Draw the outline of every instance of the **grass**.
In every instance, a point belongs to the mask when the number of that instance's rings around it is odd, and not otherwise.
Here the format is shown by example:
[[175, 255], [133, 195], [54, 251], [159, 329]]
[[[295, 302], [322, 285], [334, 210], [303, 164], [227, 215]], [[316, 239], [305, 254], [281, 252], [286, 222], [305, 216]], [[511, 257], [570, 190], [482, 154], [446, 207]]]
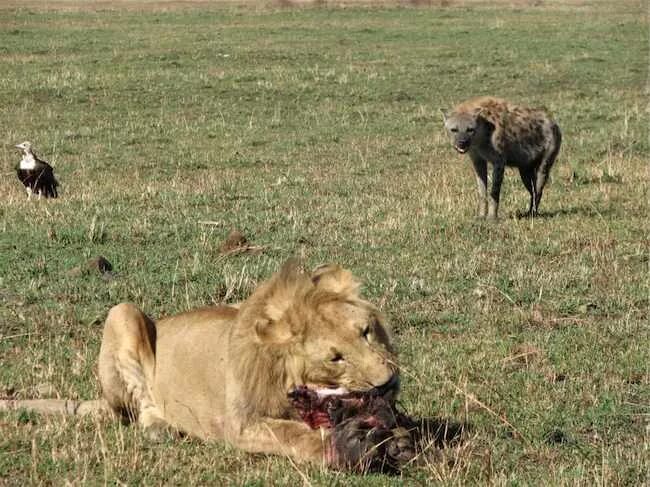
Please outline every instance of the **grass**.
[[[8, 3], [0, 12], [0, 124], [2, 128], [0, 198], [0, 393], [4, 396], [90, 398], [99, 395], [95, 367], [105, 312], [114, 303], [131, 300], [156, 317], [208, 303], [240, 300], [290, 256], [301, 255], [308, 265], [339, 261], [363, 279], [365, 295], [380, 304], [392, 323], [404, 371], [403, 404], [412, 414], [449, 416], [474, 423], [473, 437], [428, 466], [407, 469], [401, 477], [360, 477], [301, 466], [299, 472], [283, 458], [247, 455], [219, 444], [148, 442], [138, 430], [101, 419], [44, 417], [23, 412], [0, 415], [0, 483], [294, 485], [307, 478], [312, 485], [533, 484], [639, 485], [648, 482], [650, 387], [648, 168], [647, 20], [637, 2], [515, 2], [491, 6], [487, 3], [449, 1], [336, 7], [326, 3], [291, 9], [292, 1], [248, 8], [234, 4], [90, 3], [61, 2], [60, 9]], [[507, 171], [502, 194], [502, 219], [494, 225], [473, 220], [475, 190], [469, 162], [454, 154], [443, 134], [438, 109], [479, 94], [496, 94], [526, 104], [547, 106], [562, 126], [564, 143], [541, 207], [543, 216], [533, 221], [513, 217], [527, 206], [527, 195], [515, 172]], [[11, 170], [19, 155], [11, 146], [29, 139], [54, 166], [63, 187], [57, 201], [28, 201]], [[267, 250], [260, 255], [220, 255], [219, 245], [233, 227]], [[116, 270], [112, 279], [69, 271], [96, 255], [106, 256]]]

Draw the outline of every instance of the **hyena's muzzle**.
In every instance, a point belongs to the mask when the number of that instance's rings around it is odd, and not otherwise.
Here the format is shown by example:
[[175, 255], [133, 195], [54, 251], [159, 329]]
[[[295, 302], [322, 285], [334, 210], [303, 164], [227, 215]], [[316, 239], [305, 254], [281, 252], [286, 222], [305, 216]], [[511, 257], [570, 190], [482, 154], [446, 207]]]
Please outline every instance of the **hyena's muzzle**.
[[455, 139], [453, 146], [454, 148], [458, 153], [463, 154], [467, 152], [468, 151], [471, 144], [471, 138], [469, 137], [462, 137]]

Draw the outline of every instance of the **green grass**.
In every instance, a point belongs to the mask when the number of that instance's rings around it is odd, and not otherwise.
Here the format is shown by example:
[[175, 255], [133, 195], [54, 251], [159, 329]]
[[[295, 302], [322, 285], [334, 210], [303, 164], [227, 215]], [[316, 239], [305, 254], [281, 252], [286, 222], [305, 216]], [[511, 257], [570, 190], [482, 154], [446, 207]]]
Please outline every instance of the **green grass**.
[[[407, 469], [401, 478], [353, 476], [293, 465], [281, 458], [247, 455], [221, 445], [187, 441], [159, 444], [148, 442], [137, 429], [105, 420], [46, 417], [20, 413], [0, 415], [0, 484], [46, 483], [296, 485], [304, 474], [313, 485], [497, 484], [501, 485], [560, 484], [640, 485], [648, 481], [650, 394], [648, 123], [647, 93], [648, 21], [638, 2], [611, 1], [564, 5], [560, 2], [521, 2], [521, 6], [442, 2], [449, 6], [401, 7], [291, 8], [203, 5], [183, 9], [154, 4], [57, 10], [22, 7], [0, 9], [0, 162], [0, 394], [21, 397], [93, 398], [99, 394], [95, 370], [102, 322], [110, 305], [131, 300], [156, 317], [207, 303], [242, 299], [289, 256], [302, 256], [308, 265], [338, 261], [363, 279], [365, 295], [379, 303], [393, 325], [404, 371], [403, 404], [412, 414], [448, 416], [473, 423], [475, 430], [467, 442], [426, 467]], [[513, 217], [529, 201], [517, 174], [508, 170], [502, 193], [502, 218], [496, 225], [474, 221], [475, 187], [469, 162], [455, 154], [444, 137], [438, 109], [482, 93], [549, 108], [561, 125], [565, 140], [541, 207], [544, 216], [531, 222]], [[28, 201], [12, 170], [19, 157], [12, 145], [29, 139], [54, 166], [63, 186], [57, 201]], [[261, 255], [220, 256], [219, 245], [233, 227], [267, 250]], [[116, 268], [113, 280], [69, 271], [95, 255], [105, 255]]]

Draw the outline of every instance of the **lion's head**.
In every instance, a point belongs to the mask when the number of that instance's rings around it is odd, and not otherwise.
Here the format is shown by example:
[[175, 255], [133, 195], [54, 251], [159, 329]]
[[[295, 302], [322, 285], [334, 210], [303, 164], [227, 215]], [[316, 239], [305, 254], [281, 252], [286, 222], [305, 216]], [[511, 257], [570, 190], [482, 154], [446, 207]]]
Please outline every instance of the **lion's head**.
[[290, 410], [286, 393], [298, 386], [306, 386], [323, 395], [372, 390], [388, 396], [396, 394], [399, 385], [398, 371], [388, 329], [379, 311], [359, 296], [359, 284], [350, 272], [335, 265], [321, 266], [311, 273], [301, 272], [295, 261], [289, 261], [283, 268], [242, 304], [232, 338], [232, 357], [245, 399], [245, 406], [252, 413], [280, 417], [288, 415]]

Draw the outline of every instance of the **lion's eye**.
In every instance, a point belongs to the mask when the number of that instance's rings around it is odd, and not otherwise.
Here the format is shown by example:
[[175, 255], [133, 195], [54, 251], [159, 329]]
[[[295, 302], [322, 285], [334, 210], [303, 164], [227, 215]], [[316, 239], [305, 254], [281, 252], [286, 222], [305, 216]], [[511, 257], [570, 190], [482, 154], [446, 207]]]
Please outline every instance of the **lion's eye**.
[[369, 340], [368, 339], [370, 332], [370, 326], [367, 326], [363, 329], [362, 333], [362, 337], [367, 340]]
[[342, 354], [337, 352], [330, 360], [333, 363], [340, 363], [344, 361]]

